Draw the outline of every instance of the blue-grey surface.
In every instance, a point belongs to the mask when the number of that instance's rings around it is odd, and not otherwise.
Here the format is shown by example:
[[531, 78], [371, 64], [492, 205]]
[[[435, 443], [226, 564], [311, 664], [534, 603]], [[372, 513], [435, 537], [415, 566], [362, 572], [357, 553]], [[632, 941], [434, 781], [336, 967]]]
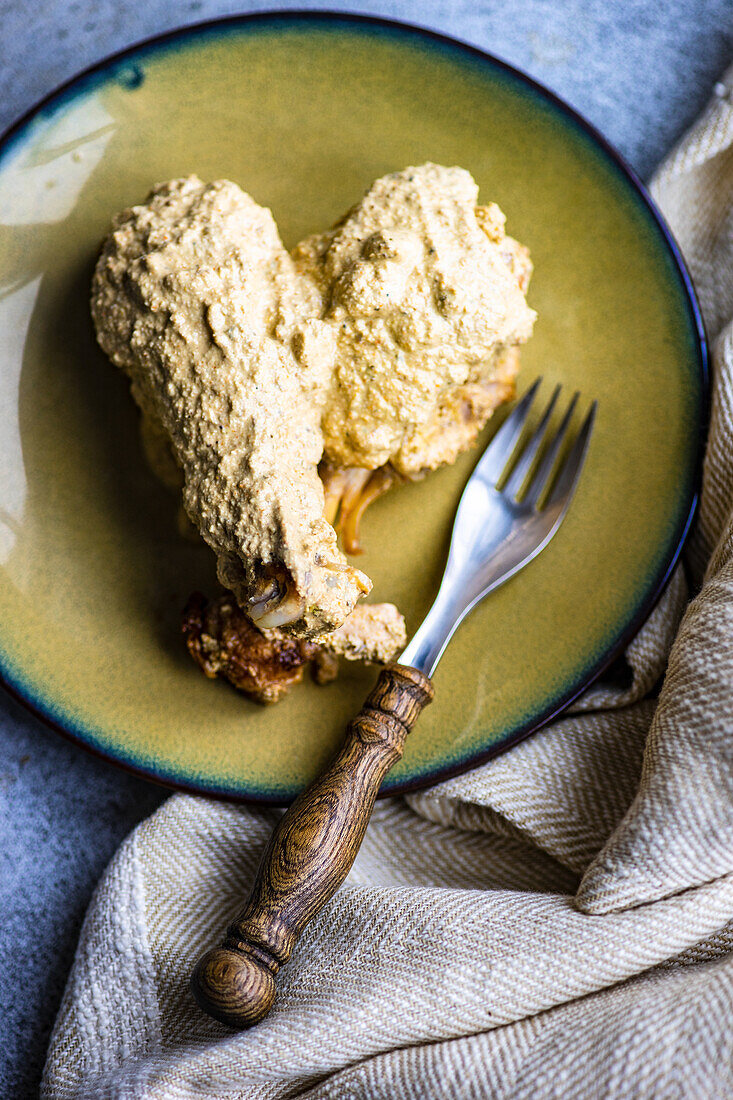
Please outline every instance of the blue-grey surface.
[[[430, 26], [481, 46], [531, 73], [579, 108], [610, 138], [642, 176], [646, 176], [705, 104], [714, 83], [733, 56], [733, 6], [730, 0], [535, 0], [385, 0], [370, 4], [242, 3], [238, 0], [192, 0], [171, 5], [170, 0], [33, 0], [0, 2], [0, 131], [48, 91], [86, 65], [133, 42], [182, 24], [245, 10], [315, 7], [368, 11]], [[11, 1099], [36, 1095], [48, 1035], [63, 989], [83, 914], [98, 876], [121, 839], [135, 823], [154, 809], [164, 796], [160, 789], [131, 777], [90, 756], [47, 729], [11, 700], [0, 696], [3, 762], [0, 766], [0, 861], [0, 947], [3, 1005], [0, 1020], [0, 1090]]]

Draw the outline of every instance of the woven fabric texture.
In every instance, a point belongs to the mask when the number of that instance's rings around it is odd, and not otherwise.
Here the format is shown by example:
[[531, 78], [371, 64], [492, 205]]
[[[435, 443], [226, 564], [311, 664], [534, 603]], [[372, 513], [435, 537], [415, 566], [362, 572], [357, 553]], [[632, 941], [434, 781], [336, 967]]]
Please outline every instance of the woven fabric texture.
[[[348, 882], [303, 936], [279, 981], [279, 995], [270, 1017], [249, 1032], [234, 1033], [201, 1014], [188, 994], [188, 977], [199, 952], [216, 941], [245, 894], [278, 812], [230, 806], [187, 795], [174, 795], [123, 844], [99, 885], [82, 929], [77, 955], [50, 1045], [43, 1085], [44, 1097], [179, 1100], [212, 1097], [264, 1100], [306, 1096], [312, 1100], [470, 1100], [482, 1098], [681, 1098], [733, 1096], [733, 603], [733, 70], [707, 111], [658, 173], [652, 189], [686, 256], [702, 302], [714, 354], [712, 414], [701, 505], [687, 563], [697, 593], [690, 603], [681, 569], [626, 656], [631, 686], [599, 683], [566, 715], [498, 760], [428, 791], [379, 804]], [[646, 697], [667, 668], [659, 700]]]

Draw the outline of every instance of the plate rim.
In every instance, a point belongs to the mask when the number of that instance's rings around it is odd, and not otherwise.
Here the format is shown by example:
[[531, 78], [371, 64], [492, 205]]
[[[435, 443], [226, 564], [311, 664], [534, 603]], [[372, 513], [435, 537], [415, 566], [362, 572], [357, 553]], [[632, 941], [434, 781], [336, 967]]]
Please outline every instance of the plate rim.
[[[649, 586], [648, 593], [617, 639], [576, 686], [540, 714], [510, 733], [500, 743], [474, 753], [458, 762], [439, 766], [414, 778], [384, 783], [377, 797], [392, 797], [424, 789], [478, 767], [515, 746], [560, 715], [603, 674], [639, 632], [659, 602], [680, 559], [698, 507], [710, 413], [710, 349], [702, 313], [688, 268], [671, 230], [644, 183], [624, 157], [593, 123], [562, 97], [522, 69], [469, 42], [416, 23], [383, 16], [326, 9], [274, 9], [222, 16], [183, 25], [139, 40], [96, 61], [53, 88], [0, 133], [0, 160], [11, 144], [36, 117], [78, 85], [149, 48], [159, 47], [212, 31], [262, 23], [342, 23], [374, 29], [396, 30], [434, 44], [446, 45], [515, 78], [531, 92], [541, 97], [584, 133], [617, 168], [658, 229], [684, 293], [696, 339], [701, 406], [693, 492], [685, 518], [677, 524], [672, 551]], [[166, 789], [202, 795], [216, 800], [275, 807], [288, 807], [296, 796], [285, 798], [231, 790], [158, 774], [150, 767], [139, 766], [89, 742], [83, 732], [63, 724], [34, 699], [20, 676], [13, 679], [0, 661], [0, 686], [7, 694], [50, 729], [98, 759]]]

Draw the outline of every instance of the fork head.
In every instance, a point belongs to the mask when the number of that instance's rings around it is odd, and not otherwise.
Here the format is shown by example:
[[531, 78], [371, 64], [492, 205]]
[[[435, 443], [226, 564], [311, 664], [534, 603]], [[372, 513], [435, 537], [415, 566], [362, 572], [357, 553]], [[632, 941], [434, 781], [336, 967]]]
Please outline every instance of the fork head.
[[[529, 438], [523, 438], [542, 379], [538, 378], [504, 422], [487, 447], [472, 476], [497, 491], [505, 501], [520, 511], [539, 512], [543, 508], [563, 503], [568, 506], [583, 465], [595, 419], [597, 402], [593, 402], [576, 436], [572, 446], [559, 465], [558, 460], [567, 436], [581, 393], [575, 392], [560, 423], [555, 430], [550, 431], [550, 421], [562, 389], [560, 385], [556, 386]], [[520, 496], [526, 482], [526, 493]], [[554, 484], [552, 493], [546, 492]]]
[[552, 415], [562, 392], [558, 385], [543, 410], [536, 427], [527, 437], [527, 425], [541, 382], [539, 378], [521, 399], [493, 437], [464, 489], [456, 514], [447, 566], [435, 604], [400, 659], [431, 675], [456, 626], [479, 601], [538, 555], [558, 530], [573, 497], [583, 467], [595, 419], [597, 404], [594, 400], [571, 444], [566, 447], [580, 394], [574, 394], [557, 428], [551, 428]]
[[465, 488], [455, 517], [446, 578], [459, 567], [466, 592], [475, 592], [478, 584], [481, 595], [505, 580], [540, 552], [559, 527], [575, 491], [585, 459], [595, 420], [597, 403], [593, 402], [572, 443], [563, 455], [580, 394], [574, 394], [557, 429], [550, 428], [552, 415], [561, 393], [561, 386], [556, 388], [543, 410], [536, 427], [527, 438], [527, 427], [541, 382], [539, 378], [518, 403], [489, 443]]

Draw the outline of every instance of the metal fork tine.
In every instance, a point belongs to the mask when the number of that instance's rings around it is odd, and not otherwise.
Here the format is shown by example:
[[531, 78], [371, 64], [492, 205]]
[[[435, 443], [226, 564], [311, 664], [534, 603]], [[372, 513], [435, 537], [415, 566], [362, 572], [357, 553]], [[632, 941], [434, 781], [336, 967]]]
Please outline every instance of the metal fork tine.
[[513, 470], [502, 490], [505, 495], [512, 498], [516, 496], [521, 489], [528, 474], [538, 454], [545, 437], [549, 421], [558, 397], [561, 391], [561, 386], [557, 385], [550, 399], [538, 425], [524, 448]]
[[[525, 451], [534, 452], [539, 438], [545, 454], [536, 449], [537, 474], [529, 473], [529, 492], [521, 502], [496, 489], [496, 481], [489, 481], [489, 474], [499, 477], [511, 456], [523, 431], [532, 400], [539, 386], [534, 385], [497, 433], [466, 484], [455, 517], [447, 565], [436, 600], [399, 660], [431, 677], [453, 633], [473, 607], [542, 552], [561, 525], [581, 475], [598, 405], [594, 401], [577, 435], [560, 461], [561, 449], [569, 431], [580, 394], [574, 395], [556, 433], [548, 425], [556, 393]], [[546, 493], [551, 497], [547, 507], [536, 507]], [[555, 467], [559, 467], [555, 484]]]
[[598, 403], [594, 401], [583, 423], [576, 439], [560, 470], [555, 484], [547, 502], [547, 507], [559, 504], [566, 508], [573, 494], [583, 466], [593, 428]]
[[503, 423], [486, 448], [475, 470], [482, 480], [495, 484], [504, 470], [524, 429], [533, 401], [542, 380], [538, 378]]
[[524, 499], [523, 503], [528, 506], [535, 507], [546, 486], [569, 428], [580, 394], [576, 391], [560, 424], [554, 438], [545, 453], [535, 473]]

